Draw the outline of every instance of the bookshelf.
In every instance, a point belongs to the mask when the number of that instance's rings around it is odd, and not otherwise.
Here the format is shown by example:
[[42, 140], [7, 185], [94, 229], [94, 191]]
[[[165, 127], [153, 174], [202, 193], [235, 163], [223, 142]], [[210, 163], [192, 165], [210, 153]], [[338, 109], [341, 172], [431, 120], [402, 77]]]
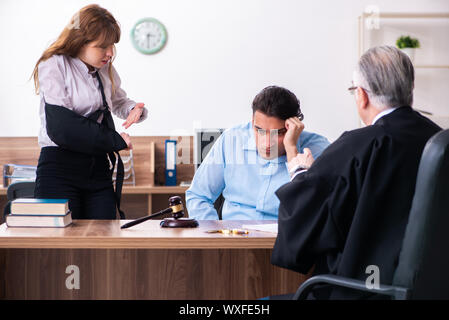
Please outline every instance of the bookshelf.
[[[368, 13], [364, 12], [358, 18], [358, 54], [359, 58], [370, 47], [378, 45], [395, 45], [395, 40], [401, 35], [410, 35], [419, 39], [421, 43], [421, 47], [417, 52], [415, 60], [415, 78], [414, 107], [430, 112], [431, 115], [423, 114], [444, 128], [449, 128], [449, 104], [445, 104], [445, 95], [449, 81], [449, 42], [446, 37], [449, 32], [449, 12], [431, 13], [396, 13], [388, 12]], [[362, 125], [360, 120], [358, 125]]]
[[[189, 186], [164, 186], [165, 178], [164, 172], [165, 168], [165, 149], [164, 141], [167, 139], [177, 139], [186, 149], [185, 151], [189, 158], [188, 163], [180, 163], [177, 167], [177, 172], [178, 182], [192, 180], [194, 172], [193, 155], [193, 136], [181, 136], [177, 137], [159, 136], [138, 136], [132, 137], [133, 145], [134, 168], [136, 177], [136, 186], [123, 184], [121, 208], [125, 211], [127, 219], [134, 219], [158, 211], [167, 207], [169, 197], [173, 195], [181, 195], [185, 204], [185, 192]], [[4, 164], [11, 163], [37, 166], [40, 150], [36, 137], [0, 137], [0, 166], [2, 169]], [[3, 209], [6, 204], [6, 199], [7, 189], [2, 185], [3, 181], [3, 177], [1, 177], [0, 184], [0, 222], [3, 222]]]

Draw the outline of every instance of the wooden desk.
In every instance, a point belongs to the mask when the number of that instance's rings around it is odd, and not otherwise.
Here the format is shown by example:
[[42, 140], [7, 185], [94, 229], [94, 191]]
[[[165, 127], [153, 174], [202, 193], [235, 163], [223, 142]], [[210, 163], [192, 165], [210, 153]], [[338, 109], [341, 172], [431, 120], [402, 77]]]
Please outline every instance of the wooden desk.
[[[192, 229], [164, 229], [159, 227], [159, 220], [152, 220], [124, 230], [119, 227], [127, 221], [74, 220], [73, 225], [64, 229], [48, 228], [7, 228], [5, 224], [0, 226], [0, 298], [7, 299], [255, 299], [269, 295], [293, 292], [305, 280], [306, 276], [270, 265], [270, 257], [275, 238], [273, 233], [253, 231], [246, 235], [207, 234], [205, 230], [224, 228], [237, 228], [244, 224], [274, 223], [271, 221], [200, 221], [200, 227]], [[80, 269], [80, 289], [68, 290], [65, 285], [67, 278], [66, 267], [74, 264]]]

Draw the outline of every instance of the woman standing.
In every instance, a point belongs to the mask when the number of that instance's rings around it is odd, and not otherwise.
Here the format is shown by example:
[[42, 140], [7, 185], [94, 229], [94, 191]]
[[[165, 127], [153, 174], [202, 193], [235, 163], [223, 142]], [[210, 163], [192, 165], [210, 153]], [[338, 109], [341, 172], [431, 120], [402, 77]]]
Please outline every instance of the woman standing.
[[[96, 5], [90, 5], [81, 9], [64, 29], [58, 38], [42, 55], [38, 61], [33, 72], [36, 93], [41, 95], [40, 112], [41, 126], [38, 139], [41, 150], [37, 170], [35, 193], [35, 198], [68, 198], [73, 219], [115, 219], [117, 206], [123, 219], [124, 215], [120, 208], [120, 198], [123, 179], [123, 166], [118, 151], [132, 147], [129, 135], [125, 133], [118, 134], [115, 130], [111, 112], [126, 121], [122, 124], [125, 128], [146, 118], [147, 112], [143, 103], [137, 103], [127, 98], [125, 91], [121, 89], [120, 78], [112, 64], [115, 52], [114, 44], [120, 41], [120, 27], [112, 15], [106, 10]], [[116, 156], [118, 160], [116, 191], [114, 192], [112, 178]]]

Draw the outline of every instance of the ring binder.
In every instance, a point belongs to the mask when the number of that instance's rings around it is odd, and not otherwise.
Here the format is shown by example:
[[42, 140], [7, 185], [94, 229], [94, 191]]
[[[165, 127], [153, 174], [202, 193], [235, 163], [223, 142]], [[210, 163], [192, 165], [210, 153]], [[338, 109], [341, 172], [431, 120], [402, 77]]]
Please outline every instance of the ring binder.
[[165, 175], [166, 186], [176, 186], [177, 181], [176, 172], [176, 141], [174, 140], [166, 140], [165, 143], [165, 162], [166, 166]]

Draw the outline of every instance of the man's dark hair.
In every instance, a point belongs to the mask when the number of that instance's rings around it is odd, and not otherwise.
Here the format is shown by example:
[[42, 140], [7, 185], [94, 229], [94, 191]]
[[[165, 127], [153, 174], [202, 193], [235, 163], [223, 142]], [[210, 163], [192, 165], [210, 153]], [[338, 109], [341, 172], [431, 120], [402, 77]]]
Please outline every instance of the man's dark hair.
[[302, 120], [303, 116], [300, 107], [300, 103], [296, 96], [292, 92], [287, 89], [280, 87], [274, 86], [270, 86], [265, 88], [260, 92], [255, 97], [252, 104], [253, 114], [257, 111], [261, 112], [268, 116], [279, 118], [283, 120], [286, 120], [291, 117], [297, 116]]

